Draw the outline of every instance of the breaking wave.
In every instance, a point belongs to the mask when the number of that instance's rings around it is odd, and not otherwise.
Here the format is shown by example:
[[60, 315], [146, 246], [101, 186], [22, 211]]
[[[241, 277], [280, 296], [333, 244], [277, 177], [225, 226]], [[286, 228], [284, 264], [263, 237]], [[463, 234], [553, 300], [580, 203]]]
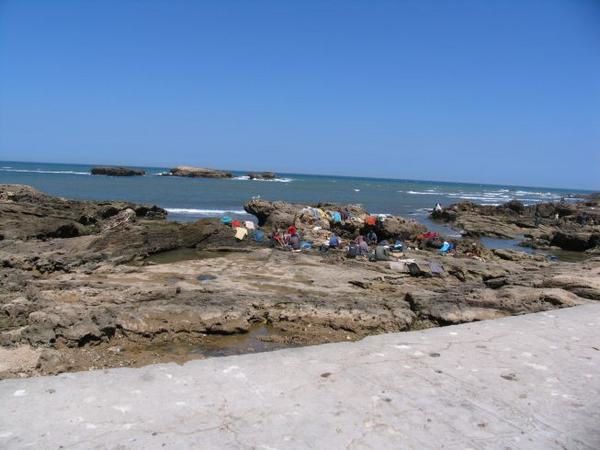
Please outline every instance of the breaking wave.
[[501, 189], [486, 191], [468, 191], [446, 192], [441, 192], [434, 189], [426, 189], [428, 190], [418, 191], [410, 190], [397, 192], [412, 195], [422, 195], [437, 196], [441, 198], [445, 197], [452, 200], [469, 200], [479, 202], [488, 205], [498, 205], [514, 199], [521, 201], [527, 204], [553, 200], [557, 200], [561, 198], [559, 194], [551, 192], [544, 192], [521, 190]]
[[0, 171], [5, 172], [29, 173], [38, 174], [58, 174], [81, 175], [90, 175], [90, 172], [69, 171], [49, 170], [44, 170], [16, 169], [9, 167], [1, 167]]
[[244, 181], [249, 181], [270, 182], [275, 182], [288, 183], [293, 181], [293, 179], [289, 178], [285, 178], [263, 179], [255, 179], [257, 178], [252, 179], [251, 180], [249, 176], [237, 176], [239, 177], [234, 177], [233, 180]]
[[186, 215], [218, 216], [225, 214], [236, 214], [240, 215], [242, 214], [247, 215], [248, 213], [243, 210], [236, 210], [214, 209], [204, 209], [182, 208], [165, 208], [166, 211], [173, 214]]

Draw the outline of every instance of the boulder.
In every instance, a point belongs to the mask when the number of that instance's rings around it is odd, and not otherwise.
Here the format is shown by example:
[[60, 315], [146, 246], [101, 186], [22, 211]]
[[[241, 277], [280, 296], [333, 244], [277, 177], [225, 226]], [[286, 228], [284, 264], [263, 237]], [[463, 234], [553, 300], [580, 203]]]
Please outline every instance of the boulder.
[[232, 173], [213, 169], [184, 166], [178, 166], [170, 170], [168, 175], [173, 176], [187, 177], [196, 178], [232, 178]]
[[[244, 205], [245, 211], [257, 217], [259, 226], [283, 229], [293, 225], [306, 234], [312, 235], [315, 228], [322, 230], [330, 230], [347, 239], [351, 239], [360, 234], [366, 234], [372, 227], [380, 239], [414, 240], [418, 235], [427, 231], [426, 227], [412, 219], [406, 219], [401, 217], [387, 216], [379, 219], [374, 227], [366, 225], [365, 219], [369, 214], [361, 205], [340, 205], [329, 203], [320, 203], [312, 205], [296, 204], [278, 201], [274, 202], [261, 199], [253, 199]], [[338, 212], [344, 219], [339, 222], [334, 221], [330, 213]], [[324, 216], [314, 214], [315, 209], [322, 211]]]
[[600, 232], [596, 233], [588, 232], [573, 232], [557, 231], [552, 238], [550, 242], [551, 245], [559, 247], [564, 250], [579, 251], [585, 251], [600, 245]]
[[145, 171], [140, 169], [136, 169], [123, 167], [95, 167], [91, 169], [91, 174], [94, 175], [120, 176], [141, 176], [145, 175]]
[[294, 224], [296, 218], [302, 209], [306, 207], [305, 205], [294, 204], [279, 201], [273, 202], [260, 199], [253, 199], [245, 204], [244, 208], [246, 212], [257, 217], [259, 226], [266, 226], [274, 228], [279, 227], [286, 227]]
[[[389, 239], [414, 240], [419, 235], [427, 231], [427, 227], [412, 219], [405, 219], [401, 217], [391, 216], [392, 217], [387, 217], [382, 221], [378, 221], [375, 231], [380, 239]], [[364, 234], [369, 231], [366, 229], [362, 229]]]
[[142, 219], [164, 219], [167, 215], [166, 211], [156, 206], [149, 206], [139, 205], [127, 202], [104, 202], [69, 200], [51, 196], [43, 193], [29, 186], [21, 185], [0, 185], [0, 229], [5, 239], [29, 239], [70, 238], [97, 233], [105, 229], [105, 222], [112, 218], [121, 214], [118, 220], [131, 222], [132, 216]]

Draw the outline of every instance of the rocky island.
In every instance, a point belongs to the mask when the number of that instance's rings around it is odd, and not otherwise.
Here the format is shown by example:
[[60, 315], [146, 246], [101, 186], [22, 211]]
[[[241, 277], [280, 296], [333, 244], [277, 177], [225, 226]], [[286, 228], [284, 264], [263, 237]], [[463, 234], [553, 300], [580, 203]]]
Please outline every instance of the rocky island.
[[[313, 249], [296, 254], [253, 239], [236, 240], [234, 229], [217, 219], [203, 219], [193, 223], [178, 223], [166, 220], [167, 212], [157, 206], [120, 202], [79, 201], [53, 197], [23, 185], [0, 185], [0, 378], [109, 367], [137, 366], [155, 362], [182, 361], [219, 354], [357, 339], [377, 333], [420, 329], [567, 307], [600, 300], [600, 261], [595, 248], [585, 248], [586, 258], [573, 264], [517, 251], [487, 249], [473, 236], [457, 240], [454, 253], [443, 255], [423, 239], [427, 228], [414, 220], [388, 216], [373, 221], [363, 206], [323, 203], [312, 205], [253, 200], [244, 206], [266, 233], [293, 225], [313, 244]], [[347, 257], [345, 250], [318, 251], [318, 243], [334, 231], [347, 241], [371, 228], [383, 239], [403, 239], [406, 257], [423, 269], [417, 274], [401, 271], [391, 262]], [[508, 237], [525, 230], [538, 237], [534, 222], [528, 228], [529, 212], [513, 204], [492, 210], [458, 206], [447, 209], [439, 218], [459, 224], [472, 236], [490, 229], [494, 219]], [[597, 234], [598, 222], [577, 225], [565, 214], [564, 232]], [[539, 230], [559, 232], [560, 224], [551, 225], [552, 212], [540, 219]], [[593, 216], [598, 205], [584, 202], [568, 209]]]
[[278, 176], [273, 172], [251, 172], [247, 174], [248, 178], [252, 180], [272, 180], [276, 178]]
[[145, 175], [145, 171], [140, 169], [136, 169], [123, 167], [94, 167], [90, 170], [91, 175], [96, 175], [119, 176], [141, 176]]
[[173, 176], [187, 177], [194, 178], [232, 178], [233, 175], [229, 172], [218, 170], [205, 168], [201, 168], [188, 166], [179, 166], [171, 169], [166, 175]]

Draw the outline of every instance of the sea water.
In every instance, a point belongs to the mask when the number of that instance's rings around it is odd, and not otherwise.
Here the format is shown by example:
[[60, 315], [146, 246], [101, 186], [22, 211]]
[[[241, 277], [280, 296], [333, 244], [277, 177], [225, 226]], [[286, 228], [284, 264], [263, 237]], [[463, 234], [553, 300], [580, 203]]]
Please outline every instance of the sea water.
[[490, 205], [497, 205], [515, 198], [526, 204], [555, 200], [588, 192], [574, 189], [555, 189], [532, 187], [389, 179], [310, 175], [302, 174], [279, 174], [275, 180], [250, 180], [244, 172], [233, 171], [234, 177], [230, 179], [210, 179], [161, 176], [169, 170], [163, 167], [138, 167], [147, 171], [145, 176], [126, 177], [90, 176], [91, 165], [9, 162], [0, 162], [0, 183], [14, 183], [30, 185], [46, 193], [74, 199], [105, 200], [120, 200], [157, 205], [167, 210], [171, 220], [187, 221], [205, 217], [218, 217], [226, 214], [242, 218], [248, 217], [243, 208], [244, 203], [254, 198], [302, 203], [327, 202], [361, 204], [371, 213], [411, 216], [432, 226], [426, 217], [437, 202], [446, 205], [464, 200]]

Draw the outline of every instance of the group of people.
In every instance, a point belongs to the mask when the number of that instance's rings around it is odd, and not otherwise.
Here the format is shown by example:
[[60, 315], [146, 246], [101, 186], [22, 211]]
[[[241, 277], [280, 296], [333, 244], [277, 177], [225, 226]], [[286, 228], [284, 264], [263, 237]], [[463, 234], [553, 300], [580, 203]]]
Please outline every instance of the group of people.
[[287, 228], [286, 232], [281, 232], [278, 228], [272, 233], [271, 238], [273, 244], [287, 249], [299, 251], [301, 248], [302, 241], [299, 233], [297, 229], [293, 224]]
[[[272, 245], [284, 249], [295, 251], [299, 251], [307, 244], [303, 242], [300, 233], [294, 225], [290, 225], [284, 232], [278, 229], [274, 230], [270, 237]], [[349, 244], [349, 251], [355, 256], [367, 256], [370, 252], [369, 245], [378, 245], [378, 236], [372, 229], [365, 235], [360, 235]], [[330, 249], [342, 249], [345, 244], [339, 235], [334, 232], [325, 243], [320, 246], [320, 251], [326, 251]]]
[[[366, 236], [360, 235], [354, 239], [354, 241], [350, 244], [349, 248], [355, 248], [357, 255], [355, 256], [363, 255], [367, 255], [369, 252], [369, 245], [377, 245], [378, 241], [377, 235], [374, 230], [370, 230]], [[341, 238], [335, 233], [333, 233], [328, 240], [327, 247], [333, 249], [338, 249], [343, 247], [343, 243]]]

